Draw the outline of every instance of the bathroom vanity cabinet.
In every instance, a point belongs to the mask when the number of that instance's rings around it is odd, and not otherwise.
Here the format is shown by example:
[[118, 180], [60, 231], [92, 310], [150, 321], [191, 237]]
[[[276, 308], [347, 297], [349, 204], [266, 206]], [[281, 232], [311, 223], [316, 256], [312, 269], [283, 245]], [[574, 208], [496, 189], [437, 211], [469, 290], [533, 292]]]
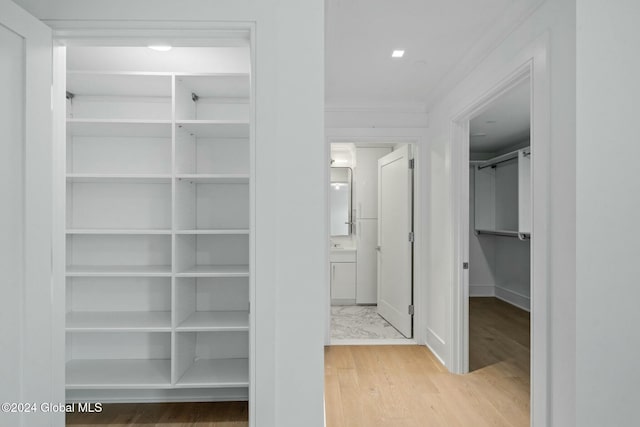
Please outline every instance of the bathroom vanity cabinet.
[[330, 274], [331, 292], [331, 305], [353, 305], [356, 301], [356, 249], [346, 249], [340, 248], [331, 250]]
[[351, 305], [355, 303], [356, 293], [356, 263], [352, 262], [341, 263], [339, 262], [331, 263], [331, 296], [333, 305]]

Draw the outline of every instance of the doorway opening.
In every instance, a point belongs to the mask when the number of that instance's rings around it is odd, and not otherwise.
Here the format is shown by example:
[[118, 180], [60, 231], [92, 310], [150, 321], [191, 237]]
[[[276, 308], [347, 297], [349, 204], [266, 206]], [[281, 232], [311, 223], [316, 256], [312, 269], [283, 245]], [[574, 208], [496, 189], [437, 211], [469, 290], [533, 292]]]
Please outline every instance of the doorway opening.
[[414, 144], [405, 143], [335, 142], [330, 145], [329, 192], [330, 243], [329, 252], [330, 267], [329, 300], [329, 340], [332, 345], [347, 344], [395, 344], [414, 343], [413, 332], [414, 294], [413, 290], [414, 196]]
[[530, 83], [528, 78], [495, 100], [471, 120], [469, 126], [469, 242], [468, 246], [469, 264], [469, 372], [502, 362], [513, 364], [514, 371], [528, 383], [530, 366], [530, 323], [531, 253], [530, 249], [531, 227], [530, 164], [531, 160], [530, 115]]
[[531, 163], [534, 156], [534, 142], [532, 136], [532, 81], [529, 73], [522, 73], [493, 97], [471, 113], [465, 129], [468, 145], [464, 154], [467, 163], [463, 173], [463, 193], [467, 202], [462, 217], [463, 286], [465, 290], [463, 303], [467, 311], [464, 322], [465, 336], [464, 372], [487, 370], [507, 371], [521, 386], [518, 392], [527, 397], [519, 409], [528, 417], [530, 413], [531, 353], [531, 309], [532, 257], [531, 245], [534, 234], [532, 230], [532, 194]]

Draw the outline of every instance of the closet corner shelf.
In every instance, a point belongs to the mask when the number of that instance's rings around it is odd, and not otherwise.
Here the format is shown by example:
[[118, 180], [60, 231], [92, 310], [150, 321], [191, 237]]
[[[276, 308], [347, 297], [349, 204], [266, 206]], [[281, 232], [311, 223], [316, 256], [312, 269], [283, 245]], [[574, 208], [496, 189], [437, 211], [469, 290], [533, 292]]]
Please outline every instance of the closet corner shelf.
[[166, 359], [147, 359], [131, 360], [117, 359], [87, 360], [78, 359], [67, 362], [66, 367], [66, 389], [121, 389], [130, 388], [134, 389], [157, 388], [171, 388], [171, 361]]
[[108, 182], [131, 183], [164, 183], [169, 184], [171, 181], [171, 175], [166, 174], [67, 174], [67, 181], [77, 183], [95, 183]]
[[75, 265], [71, 266], [67, 266], [66, 273], [66, 277], [171, 277], [171, 266], [167, 265], [132, 266], [88, 265]]
[[179, 271], [176, 275], [176, 277], [249, 277], [249, 265], [198, 265]]
[[170, 235], [172, 230], [168, 229], [67, 229], [66, 232], [67, 235]]
[[180, 230], [176, 230], [175, 234], [182, 235], [249, 235], [249, 229], [182, 229]]
[[203, 388], [215, 388], [246, 387], [249, 385], [248, 376], [248, 359], [244, 358], [236, 359], [198, 359], [192, 364], [177, 382], [176, 387]]
[[248, 331], [249, 327], [248, 320], [248, 311], [196, 311], [177, 326], [176, 331], [184, 332], [211, 331], [224, 331], [228, 332], [243, 331]]
[[249, 174], [179, 174], [175, 176], [179, 180], [184, 180], [189, 181], [193, 183], [230, 184], [244, 184], [249, 183]]
[[167, 311], [132, 312], [128, 311], [114, 312], [103, 312], [73, 311], [66, 314], [66, 330], [69, 332], [171, 332], [171, 313]]

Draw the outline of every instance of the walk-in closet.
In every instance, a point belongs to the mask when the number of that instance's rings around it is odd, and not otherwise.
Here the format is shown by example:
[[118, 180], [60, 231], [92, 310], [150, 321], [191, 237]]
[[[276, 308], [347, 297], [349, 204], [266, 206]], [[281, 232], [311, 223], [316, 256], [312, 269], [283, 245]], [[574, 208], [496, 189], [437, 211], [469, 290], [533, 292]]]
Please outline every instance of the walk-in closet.
[[530, 81], [526, 79], [491, 103], [488, 107], [470, 122], [469, 209], [469, 367], [471, 371], [506, 360], [521, 360], [522, 377], [528, 378], [529, 340], [529, 329], [531, 258], [531, 165], [533, 154], [530, 142]]

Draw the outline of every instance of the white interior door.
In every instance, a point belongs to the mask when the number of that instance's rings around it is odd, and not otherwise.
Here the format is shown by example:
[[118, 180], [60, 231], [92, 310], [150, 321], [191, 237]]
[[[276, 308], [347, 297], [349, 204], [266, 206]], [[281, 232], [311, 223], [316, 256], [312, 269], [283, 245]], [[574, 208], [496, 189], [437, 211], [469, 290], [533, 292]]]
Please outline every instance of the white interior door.
[[54, 342], [53, 309], [54, 289], [52, 276], [52, 137], [51, 85], [52, 73], [52, 41], [50, 29], [10, 1], [0, 0], [0, 105], [0, 194], [3, 199], [0, 214], [0, 271], [2, 296], [0, 303], [0, 403], [36, 403], [28, 408], [11, 407], [15, 412], [0, 411], [0, 426], [63, 426], [65, 415], [46, 412], [40, 405], [45, 402], [64, 403], [64, 358], [54, 352], [54, 348], [64, 349], [64, 330], [57, 338], [63, 338]]
[[407, 338], [412, 337], [412, 243], [409, 237], [412, 230], [412, 171], [409, 166], [411, 156], [410, 145], [405, 145], [378, 160], [378, 313], [403, 334]]

